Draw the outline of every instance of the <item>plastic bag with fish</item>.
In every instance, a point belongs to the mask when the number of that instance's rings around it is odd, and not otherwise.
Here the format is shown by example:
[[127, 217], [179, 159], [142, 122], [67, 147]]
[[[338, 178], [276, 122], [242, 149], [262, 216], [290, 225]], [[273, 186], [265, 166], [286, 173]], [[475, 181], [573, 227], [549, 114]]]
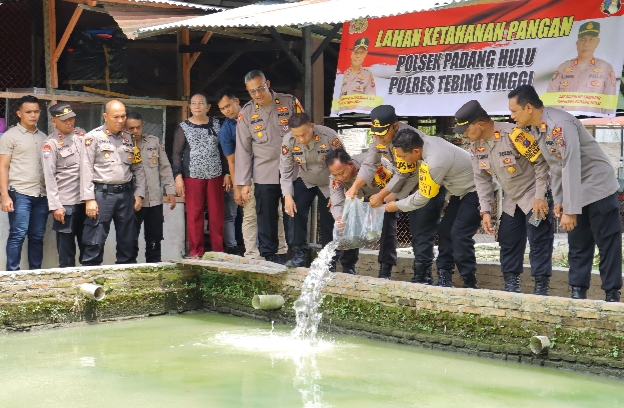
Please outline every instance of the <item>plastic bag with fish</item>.
[[372, 208], [369, 203], [358, 199], [351, 200], [347, 199], [345, 201], [342, 219], [342, 226], [339, 226], [337, 222], [334, 227], [334, 240], [338, 242], [338, 249], [341, 250], [360, 248], [375, 243], [380, 239], [383, 224], [384, 214], [384, 206]]

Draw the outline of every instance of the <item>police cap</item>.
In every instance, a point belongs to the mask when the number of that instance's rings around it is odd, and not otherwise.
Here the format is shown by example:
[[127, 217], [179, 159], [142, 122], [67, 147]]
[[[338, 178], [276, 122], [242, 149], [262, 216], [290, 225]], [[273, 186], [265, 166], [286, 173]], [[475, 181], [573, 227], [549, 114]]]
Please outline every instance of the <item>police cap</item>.
[[456, 113], [455, 116], [456, 125], [454, 129], [454, 132], [461, 134], [465, 132], [469, 125], [482, 116], [487, 113], [482, 107], [479, 102], [475, 100], [471, 100], [463, 105]]
[[581, 25], [579, 29], [578, 35], [579, 39], [580, 37], [588, 35], [589, 36], [598, 37], [600, 33], [600, 23], [595, 21], [590, 21]]
[[361, 47], [367, 48], [365, 49], [368, 50], [370, 42], [370, 41], [368, 38], [364, 37], [357, 39], [354, 44], [354, 48], [353, 49], [354, 51]]
[[373, 135], [377, 135], [382, 136], [386, 134], [388, 130], [393, 124], [397, 122], [397, 118], [394, 107], [390, 105], [380, 105], [372, 110], [370, 114], [372, 125], [370, 130]]
[[52, 117], [60, 120], [65, 120], [76, 116], [71, 107], [68, 103], [59, 103], [52, 105], [49, 109], [50, 113]]

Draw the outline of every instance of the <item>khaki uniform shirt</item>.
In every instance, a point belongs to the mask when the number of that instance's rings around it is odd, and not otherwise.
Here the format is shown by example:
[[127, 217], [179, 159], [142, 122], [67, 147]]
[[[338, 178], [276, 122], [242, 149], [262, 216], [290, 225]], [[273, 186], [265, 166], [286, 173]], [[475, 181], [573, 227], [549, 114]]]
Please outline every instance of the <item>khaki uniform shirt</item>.
[[620, 188], [612, 163], [600, 146], [578, 119], [571, 114], [555, 108], [545, 107], [542, 116], [542, 123], [540, 127], [532, 127], [531, 132], [534, 136], [544, 157], [550, 166], [551, 172], [551, 186], [555, 204], [562, 204], [564, 214], [582, 214], [582, 207], [605, 198], [616, 192]]
[[33, 197], [46, 196], [45, 182], [41, 162], [41, 150], [47, 136], [36, 128], [34, 132], [29, 131], [20, 124], [14, 127], [6, 131], [0, 138], [0, 155], [7, 155], [11, 156], [9, 171], [9, 186], [15, 189], [18, 193]]
[[146, 181], [145, 195], [143, 201], [143, 207], [153, 207], [163, 204], [162, 186], [164, 186], [166, 194], [175, 194], [175, 189], [172, 168], [159, 138], [151, 135], [143, 135], [135, 140], [140, 151], [143, 162], [143, 169], [145, 173]]
[[513, 217], [517, 205], [526, 215], [533, 209], [534, 199], [545, 199], [549, 181], [549, 167], [542, 154], [535, 154], [533, 163], [519, 152], [515, 143], [522, 143], [521, 130], [508, 123], [494, 122], [494, 135], [490, 139], [473, 142], [470, 149], [475, 182], [480, 204], [481, 211], [491, 211], [496, 198], [494, 194], [495, 186], [493, 177], [496, 177], [504, 192], [502, 207], [504, 212]]
[[[342, 182], [335, 179], [333, 175], [330, 175], [330, 189], [331, 211], [334, 218], [342, 217], [344, 206], [345, 197], [345, 192], [351, 188], [357, 176], [350, 181]], [[412, 191], [418, 184], [418, 177], [410, 177], [405, 182], [400, 192], [395, 194], [398, 200], [403, 199], [410, 195]], [[358, 192], [358, 197], [365, 198], [369, 198], [373, 195], [379, 193], [381, 189], [378, 187], [365, 185]], [[352, 157], [353, 164], [359, 172], [363, 163], [366, 159], [367, 153], [363, 153]]]
[[[616, 94], [616, 77], [615, 72], [610, 63], [598, 58], [594, 58], [588, 63], [582, 64], [578, 62], [578, 59], [573, 59], [566, 61], [558, 67], [550, 81], [547, 92], [579, 92], [612, 95]], [[566, 107], [567, 110], [576, 110], [610, 114], [615, 113], [613, 109], [605, 109], [577, 106], [579, 107]]]
[[395, 202], [401, 211], [412, 211], [424, 207], [430, 199], [437, 195], [441, 186], [445, 186], [452, 195], [462, 197], [475, 190], [474, 174], [470, 154], [461, 148], [454, 145], [439, 137], [425, 137], [422, 153], [422, 160], [419, 164], [418, 174], [419, 182], [419, 190], [405, 199]]
[[[363, 178], [369, 186], [374, 186], [395, 193], [401, 191], [404, 181], [414, 173], [417, 169], [417, 165], [408, 166], [404, 161], [396, 156], [392, 143], [386, 146], [374, 141], [369, 146], [366, 159], [362, 165], [359, 173], [359, 177]], [[429, 137], [417, 129], [400, 122], [398, 131], [408, 128], [414, 130], [424, 139]], [[386, 159], [385, 163], [382, 159]]]
[[325, 162], [326, 156], [329, 151], [344, 147], [342, 142], [335, 131], [324, 126], [318, 125], [314, 125], [314, 136], [308, 145], [299, 144], [290, 132], [283, 137], [282, 153], [280, 161], [281, 185], [283, 196], [294, 194], [293, 183], [296, 179], [297, 175], [295, 171], [298, 164], [299, 169], [298, 176], [302, 178], [307, 188], [319, 187], [326, 198], [329, 198], [329, 178], [330, 174]]
[[281, 146], [285, 134], [289, 132], [288, 120], [293, 114], [303, 112], [303, 108], [297, 99], [291, 95], [272, 92], [272, 101], [266, 106], [262, 106], [251, 99], [241, 110], [236, 129], [235, 172], [235, 183], [240, 186], [251, 185], [252, 163], [253, 167], [254, 183], [263, 184], [280, 184], [279, 166]]
[[134, 153], [132, 137], [129, 133], [123, 131], [118, 134], [111, 133], [105, 124], [86, 134], [84, 138], [84, 153], [81, 158], [81, 197], [83, 201], [95, 199], [94, 183], [115, 185], [129, 183], [132, 179], [132, 174], [136, 176], [135, 196], [145, 197], [145, 190], [146, 180], [142, 162], [133, 164]]
[[85, 134], [83, 129], [77, 128], [69, 135], [65, 135], [56, 129], [51, 133], [45, 141], [42, 151], [42, 163], [46, 184], [49, 210], [53, 211], [64, 207], [81, 203], [80, 194], [80, 170], [83, 141]]

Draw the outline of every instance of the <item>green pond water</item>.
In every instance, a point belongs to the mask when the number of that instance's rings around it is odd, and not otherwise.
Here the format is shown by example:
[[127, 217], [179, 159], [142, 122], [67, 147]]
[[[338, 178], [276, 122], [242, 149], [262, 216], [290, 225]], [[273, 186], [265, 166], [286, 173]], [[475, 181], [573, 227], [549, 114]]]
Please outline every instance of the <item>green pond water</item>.
[[291, 327], [279, 326], [271, 333], [271, 324], [254, 320], [211, 314], [186, 314], [38, 332], [0, 336], [0, 408], [145, 407], [479, 407], [624, 407], [623, 382], [619, 381], [486, 359], [481, 359], [347, 336], [324, 334], [324, 339], [316, 348], [288, 338]]

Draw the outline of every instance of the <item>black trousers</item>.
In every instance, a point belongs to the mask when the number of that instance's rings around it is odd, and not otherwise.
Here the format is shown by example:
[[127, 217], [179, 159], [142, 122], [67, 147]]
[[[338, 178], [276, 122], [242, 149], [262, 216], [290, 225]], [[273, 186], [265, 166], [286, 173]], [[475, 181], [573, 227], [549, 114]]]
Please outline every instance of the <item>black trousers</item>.
[[622, 228], [617, 197], [617, 193], [581, 208], [582, 214], [577, 215], [577, 226], [568, 233], [569, 253], [569, 285], [589, 288], [595, 245], [598, 246], [600, 257], [599, 269], [602, 281], [602, 290], [620, 289], [622, 285]]
[[[310, 214], [310, 209], [315, 197], [318, 198], [317, 206], [320, 218], [321, 245], [324, 247], [333, 240], [334, 219], [328, 207], [329, 200], [324, 195], [319, 187], [308, 188], [300, 177], [293, 183], [294, 191], [293, 199], [295, 203], [297, 211], [292, 219], [287, 214], [283, 217], [289, 221], [285, 226], [287, 233], [291, 238], [288, 246], [294, 251], [307, 251], [309, 247], [308, 242], [308, 221]], [[353, 249], [351, 250], [339, 251], [340, 262], [344, 266], [354, 266], [359, 259], [359, 250]]]
[[[261, 184], [255, 183], [254, 194], [256, 203], [258, 246], [261, 257], [278, 253], [278, 207], [282, 196], [280, 184]], [[287, 237], [289, 230], [285, 229]]]
[[[378, 258], [378, 263], [385, 263], [396, 267], [397, 261], [397, 253], [396, 249], [398, 244], [397, 233], [397, 223], [400, 212], [386, 212], [384, 215]], [[359, 249], [343, 250], [340, 258], [342, 265], [355, 265], [359, 258]]]
[[517, 205], [513, 217], [503, 212], [498, 235], [499, 236], [501, 268], [503, 273], [522, 273], [527, 237], [530, 245], [530, 252], [531, 276], [552, 276], [552, 255], [554, 239], [554, 231], [553, 212], [551, 207], [547, 217], [536, 227], [528, 222], [532, 214], [531, 210], [527, 215]]
[[116, 232], [116, 264], [136, 263], [134, 256], [134, 242], [136, 233], [134, 209], [134, 194], [129, 188], [127, 191], [117, 193], [111, 192], [95, 191], [95, 199], [98, 205], [98, 214], [95, 220], [89, 217], [85, 218], [85, 225], [82, 239], [86, 247], [83, 257], [82, 265], [100, 265], [103, 260], [104, 246], [110, 230], [110, 223], [114, 220]]
[[460, 199], [458, 196], [452, 196], [446, 209], [438, 228], [439, 244], [439, 254], [436, 263], [437, 269], [443, 269], [452, 270], [456, 264], [460, 274], [464, 276], [476, 273], [476, 269], [475, 242], [473, 238], [479, 227], [481, 222], [478, 197], [476, 192], [470, 192]]
[[146, 246], [145, 251], [146, 262], [151, 263], [161, 262], [161, 242], [163, 239], [163, 227], [164, 221], [163, 204], [151, 207], [142, 207], [139, 211], [134, 213], [136, 222], [135, 224], [136, 230], [134, 245], [134, 264], [139, 252], [139, 237], [142, 224], [144, 223], [144, 238]]
[[65, 211], [64, 224], [54, 219], [52, 229], [56, 232], [57, 248], [59, 256], [59, 267], [63, 268], [75, 266], [76, 248], [76, 243], [78, 244], [79, 252], [79, 261], [82, 265], [85, 246], [82, 241], [82, 237], [84, 228], [84, 222], [86, 217], [85, 208], [85, 204], [78, 204], [64, 206]]
[[445, 204], [446, 189], [441, 187], [439, 193], [433, 198], [423, 207], [417, 210], [409, 212], [409, 227], [412, 237], [412, 245], [415, 262], [428, 265], [433, 264], [434, 254], [433, 249], [435, 242], [435, 237], [438, 232], [438, 226], [440, 222], [440, 216]]

